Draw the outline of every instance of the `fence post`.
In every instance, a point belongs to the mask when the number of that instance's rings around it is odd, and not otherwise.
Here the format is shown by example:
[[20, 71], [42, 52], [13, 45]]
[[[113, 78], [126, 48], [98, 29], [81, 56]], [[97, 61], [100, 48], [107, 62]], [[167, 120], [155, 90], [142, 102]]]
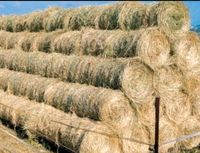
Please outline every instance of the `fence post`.
[[155, 102], [155, 142], [154, 149], [155, 153], [159, 153], [159, 121], [160, 107], [160, 97], [156, 97]]

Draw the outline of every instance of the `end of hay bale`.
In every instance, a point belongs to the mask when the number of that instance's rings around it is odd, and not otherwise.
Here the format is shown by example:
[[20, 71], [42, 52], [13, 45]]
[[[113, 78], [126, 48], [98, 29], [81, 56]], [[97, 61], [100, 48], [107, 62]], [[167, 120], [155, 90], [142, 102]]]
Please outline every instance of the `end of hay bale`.
[[139, 57], [141, 57], [142, 60], [153, 69], [155, 69], [164, 65], [168, 64], [170, 55], [170, 44], [164, 32], [158, 28], [149, 28], [145, 30], [140, 37], [137, 43], [137, 53]]
[[178, 39], [175, 41], [174, 46], [173, 48], [176, 60], [177, 61], [175, 61], [177, 65], [183, 72], [193, 74], [197, 73], [197, 75], [200, 71], [200, 41], [199, 37], [196, 33], [192, 32], [181, 32], [183, 33], [179, 34]]
[[148, 99], [152, 99], [153, 90], [153, 86], [152, 82], [153, 76], [152, 72], [145, 64], [141, 62], [141, 59], [137, 58], [134, 59], [128, 63], [124, 70], [123, 77], [121, 78], [122, 80], [122, 89], [127, 97], [131, 100], [131, 103], [141, 104], [142, 103], [148, 102]]
[[176, 31], [188, 31], [190, 27], [190, 21], [188, 9], [186, 7], [183, 2], [177, 2], [173, 1], [167, 2], [160, 2], [150, 7], [149, 12], [149, 16], [151, 17], [149, 20], [149, 25], [154, 26], [154, 25], [158, 25], [160, 27], [167, 33], [171, 34]]

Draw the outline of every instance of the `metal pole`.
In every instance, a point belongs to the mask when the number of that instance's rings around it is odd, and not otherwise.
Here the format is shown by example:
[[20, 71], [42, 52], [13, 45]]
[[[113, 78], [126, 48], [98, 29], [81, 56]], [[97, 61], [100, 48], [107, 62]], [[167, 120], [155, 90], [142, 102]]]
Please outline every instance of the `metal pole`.
[[154, 149], [155, 153], [159, 153], [159, 121], [160, 107], [160, 97], [156, 97], [155, 102], [155, 144]]

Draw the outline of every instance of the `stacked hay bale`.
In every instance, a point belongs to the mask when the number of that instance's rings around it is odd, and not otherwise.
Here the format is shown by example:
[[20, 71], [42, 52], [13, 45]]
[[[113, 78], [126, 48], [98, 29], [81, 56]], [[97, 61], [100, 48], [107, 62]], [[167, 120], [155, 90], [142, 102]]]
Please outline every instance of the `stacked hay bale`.
[[[14, 19], [8, 24], [0, 26], [2, 30], [11, 29], [19, 29], [20, 25], [30, 32], [20, 32], [21, 30], [9, 30], [0, 32], [0, 88], [13, 96], [0, 91], [0, 106], [2, 105], [0, 112], [0, 118], [5, 118], [14, 124], [24, 126], [32, 133], [41, 133], [53, 139], [54, 143], [61, 144], [80, 153], [90, 152], [105, 153], [134, 153], [149, 152], [149, 145], [154, 143], [155, 116], [154, 101], [156, 96], [161, 97], [160, 141], [161, 145], [174, 138], [200, 130], [199, 101], [198, 93], [200, 85], [199, 73], [200, 69], [200, 40], [196, 34], [188, 31], [190, 26], [188, 11], [182, 2], [161, 2], [150, 5], [143, 4], [136, 2], [123, 2], [107, 6], [85, 7], [65, 10], [58, 8], [51, 8], [47, 10], [26, 15], [25, 19], [15, 21], [15, 28], [9, 25], [14, 25]], [[198, 137], [177, 144], [173, 142], [162, 146], [159, 150], [164, 153], [171, 148], [177, 149], [179, 147], [192, 148], [200, 142], [200, 138]], [[57, 121], [74, 126], [79, 125], [78, 129], [72, 129], [65, 125], [52, 123], [53, 118]], [[15, 96], [22, 96], [34, 101], [46, 103], [44, 105], [23, 99]], [[103, 131], [96, 135], [89, 130], [99, 130]], [[0, 17], [0, 23], [10, 17]], [[111, 134], [107, 137], [101, 133], [105, 131]], [[14, 108], [13, 110], [7, 110], [7, 106]], [[95, 145], [95, 138], [97, 143], [101, 141], [102, 143]], [[85, 127], [89, 129], [83, 131]], [[66, 29], [54, 31], [58, 29]]]

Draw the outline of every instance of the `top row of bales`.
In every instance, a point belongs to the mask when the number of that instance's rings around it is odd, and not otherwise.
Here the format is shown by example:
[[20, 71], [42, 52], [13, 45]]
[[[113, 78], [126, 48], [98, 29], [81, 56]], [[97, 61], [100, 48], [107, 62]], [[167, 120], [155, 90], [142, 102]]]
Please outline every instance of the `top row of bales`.
[[158, 26], [162, 28], [168, 32], [173, 32], [179, 30], [189, 30], [190, 25], [190, 21], [189, 14], [188, 10], [182, 2], [175, 2], [171, 1], [169, 2], [164, 2], [154, 3], [149, 5], [136, 2], [120, 2], [110, 5], [102, 6], [84, 7], [69, 9], [65, 9], [56, 7], [52, 7], [45, 10], [23, 15], [18, 16], [14, 15], [4, 16], [0, 16], [0, 29], [12, 32], [18, 32], [26, 30], [32, 32], [44, 31], [48, 32], [53, 31], [57, 29], [74, 30], [79, 30], [83, 27], [90, 27], [95, 29], [112, 30], [116, 29], [129, 30], [134, 30], [136, 29], [154, 26]]

